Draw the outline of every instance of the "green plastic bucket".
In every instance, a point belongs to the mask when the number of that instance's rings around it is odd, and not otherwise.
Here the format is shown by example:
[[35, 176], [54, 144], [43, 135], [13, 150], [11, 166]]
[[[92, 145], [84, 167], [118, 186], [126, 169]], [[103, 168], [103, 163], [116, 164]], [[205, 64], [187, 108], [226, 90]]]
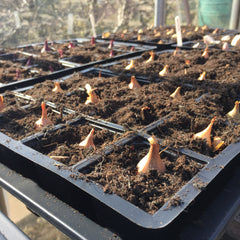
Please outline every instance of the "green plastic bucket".
[[199, 0], [199, 9], [198, 13], [199, 17], [199, 26], [207, 25], [208, 27], [229, 28], [229, 23], [231, 14], [232, 4], [232, 0]]

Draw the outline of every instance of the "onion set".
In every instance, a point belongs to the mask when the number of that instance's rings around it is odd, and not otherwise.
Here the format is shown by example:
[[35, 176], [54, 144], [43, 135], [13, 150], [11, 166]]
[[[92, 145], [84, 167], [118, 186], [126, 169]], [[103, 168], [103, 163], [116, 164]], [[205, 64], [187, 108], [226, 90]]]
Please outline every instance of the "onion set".
[[240, 120], [240, 116], [239, 107], [240, 101], [235, 101], [235, 104], [233, 109], [227, 113], [227, 117], [234, 120]]
[[182, 98], [181, 93], [180, 94], [181, 87], [177, 87], [175, 91], [169, 96], [174, 99], [179, 100]]
[[42, 102], [41, 105], [42, 111], [42, 115], [40, 119], [35, 122], [35, 128], [36, 130], [40, 130], [47, 126], [51, 125], [53, 124], [51, 120], [48, 118], [47, 113], [46, 106], [45, 102]]
[[59, 93], [63, 92], [63, 90], [60, 85], [60, 83], [61, 82], [57, 81], [55, 82], [55, 86], [52, 90], [52, 92], [56, 92], [54, 93], [61, 92]]
[[208, 146], [210, 147], [212, 146], [211, 137], [211, 132], [214, 122], [216, 118], [215, 116], [211, 121], [209, 125], [205, 129], [198, 133], [194, 134], [193, 139], [195, 140], [197, 139], [206, 140]]
[[41, 50], [41, 53], [45, 53], [52, 50], [48, 45], [48, 41], [46, 40], [45, 39], [44, 46]]
[[205, 80], [206, 76], [206, 72], [204, 71], [205, 72], [201, 73], [197, 80], [201, 81], [204, 80]]
[[95, 149], [95, 146], [93, 141], [94, 133], [94, 129], [91, 129], [91, 130], [87, 137], [80, 143], [79, 144], [80, 147], [88, 148], [92, 148]]
[[137, 169], [138, 173], [145, 174], [149, 172], [149, 170], [155, 170], [159, 173], [164, 173], [165, 171], [165, 166], [161, 158], [160, 159], [160, 155], [159, 151], [160, 147], [157, 140], [154, 136], [153, 136], [148, 139], [148, 140], [150, 144], [150, 148], [149, 151], [146, 156], [141, 159], [137, 165]]
[[4, 108], [3, 97], [4, 96], [0, 95], [0, 113]]
[[210, 58], [209, 57], [209, 54], [208, 47], [206, 47], [202, 55], [200, 55], [206, 59]]
[[92, 87], [88, 84], [86, 84], [85, 87], [89, 96], [88, 96], [86, 101], [85, 102], [86, 105], [90, 103], [95, 104], [96, 104], [100, 101], [99, 97], [96, 93], [95, 90], [97, 89], [92, 89]]
[[145, 62], [148, 63], [154, 61], [155, 56], [155, 52], [149, 52], [150, 56], [149, 59]]
[[134, 60], [130, 60], [129, 66], [128, 64], [125, 68], [125, 70], [129, 70], [133, 68], [134, 68]]
[[167, 75], [169, 71], [169, 65], [165, 65], [163, 69], [163, 71], [162, 69], [159, 73], [159, 76], [163, 76], [162, 77]]
[[130, 89], [136, 89], [141, 88], [141, 86], [136, 79], [136, 77], [135, 76], [131, 76], [131, 81], [128, 86], [129, 86]]
[[234, 35], [236, 36], [232, 39], [231, 44], [233, 46], [240, 46], [240, 34], [236, 34], [238, 35]]

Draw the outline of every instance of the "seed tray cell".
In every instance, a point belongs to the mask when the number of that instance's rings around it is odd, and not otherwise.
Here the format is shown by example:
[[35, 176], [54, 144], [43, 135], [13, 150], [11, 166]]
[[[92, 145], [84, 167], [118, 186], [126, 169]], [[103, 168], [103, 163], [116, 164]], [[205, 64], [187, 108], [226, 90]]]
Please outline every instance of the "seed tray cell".
[[[1, 124], [0, 131], [13, 138], [19, 140], [35, 133], [40, 130], [35, 130], [35, 123], [41, 116], [41, 102], [36, 102], [28, 105], [23, 106], [19, 108], [19, 106], [15, 106], [2, 111], [0, 116], [0, 120]], [[54, 109], [47, 106], [48, 116], [54, 124], [50, 126], [43, 129], [42, 131], [47, 131], [45, 130], [50, 129], [55, 125], [60, 124], [68, 119], [68, 116], [64, 114], [61, 114]]]
[[[107, 123], [104, 128], [99, 124], [89, 121], [82, 117], [81, 117], [74, 120], [68, 121], [67, 124], [57, 126], [51, 131], [46, 132], [41, 134], [31, 136], [21, 140], [25, 145], [29, 146], [37, 151], [42, 153], [55, 160], [67, 166], [71, 166], [76, 164], [88, 156], [101, 151], [100, 149], [106, 145], [114, 141], [114, 137], [115, 138], [119, 137], [119, 133], [115, 131], [107, 129]], [[80, 142], [82, 142], [88, 135], [92, 129], [94, 129], [93, 140], [95, 147], [85, 148], [79, 146]]]
[[[92, 160], [90, 165], [86, 165], [86, 161], [84, 164], [84, 168], [80, 166], [79, 171], [85, 175], [88, 180], [98, 183], [106, 193], [113, 193], [121, 196], [128, 201], [150, 214], [154, 214], [158, 209], [162, 207], [167, 200], [174, 196], [178, 189], [188, 181], [203, 167], [204, 163], [200, 163], [192, 161], [184, 156], [179, 156], [175, 153], [169, 151], [160, 154], [167, 169], [165, 174], [159, 174], [155, 171], [150, 172], [147, 176], [137, 176], [137, 170], [136, 165], [147, 153], [149, 149], [149, 145], [145, 143], [142, 144], [133, 142], [120, 147], [115, 146], [112, 153], [95, 160], [94, 166]], [[181, 205], [180, 197], [176, 205]], [[149, 184], [147, 186], [143, 183], [147, 181]], [[145, 190], [146, 187], [149, 191]], [[173, 188], [173, 182], [175, 183]]]
[[31, 102], [31, 100], [29, 99], [24, 99], [17, 97], [16, 96], [13, 92], [6, 92], [2, 94], [1, 94], [3, 98], [3, 102], [4, 110], [1, 110], [0, 114], [1, 114], [9, 109], [16, 107], [18, 108], [23, 107], [30, 104]]
[[47, 75], [51, 73], [51, 72], [58, 71], [65, 68], [62, 64], [55, 61], [50, 61], [47, 59], [43, 60], [37, 59], [32, 59], [30, 63], [28, 57], [24, 56], [20, 54], [11, 54], [12, 58], [6, 55], [1, 57], [0, 65], [1, 85], [15, 82], [24, 79], [26, 79], [43, 75]]

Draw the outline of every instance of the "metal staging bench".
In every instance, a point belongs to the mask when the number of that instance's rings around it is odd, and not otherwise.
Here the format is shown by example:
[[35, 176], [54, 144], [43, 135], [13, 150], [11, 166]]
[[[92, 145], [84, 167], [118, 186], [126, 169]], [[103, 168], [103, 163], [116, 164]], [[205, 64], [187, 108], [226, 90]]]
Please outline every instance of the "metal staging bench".
[[[44, 190], [35, 182], [30, 179], [26, 178], [4, 165], [0, 163], [0, 186], [1, 186], [15, 196], [34, 212], [47, 220], [72, 239], [122, 239], [121, 237], [107, 229], [99, 225], [57, 198]], [[209, 204], [202, 209], [201, 214], [190, 217], [184, 226], [176, 234], [177, 239], [192, 239], [193, 235], [195, 240], [200, 240], [207, 239], [212, 240], [219, 239], [228, 223], [230, 222], [240, 207], [240, 167], [238, 164], [233, 171], [230, 179], [223, 183], [222, 187], [215, 197], [209, 200]], [[5, 226], [3, 217], [1, 213], [0, 218], [0, 233]], [[17, 232], [23, 237], [22, 232]], [[16, 239], [25, 239], [19, 237]]]
[[19, 240], [29, 240], [29, 239], [23, 232], [0, 211], [0, 240], [16, 239]]

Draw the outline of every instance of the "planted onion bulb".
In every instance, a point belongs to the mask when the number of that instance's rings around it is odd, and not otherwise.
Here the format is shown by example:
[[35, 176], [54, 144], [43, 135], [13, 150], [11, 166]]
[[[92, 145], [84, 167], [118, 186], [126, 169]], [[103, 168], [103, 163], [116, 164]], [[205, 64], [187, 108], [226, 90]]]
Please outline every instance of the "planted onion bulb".
[[208, 47], [206, 47], [202, 55], [200, 55], [206, 59], [208, 59], [209, 58]]
[[3, 97], [4, 96], [0, 95], [0, 113], [4, 108]]
[[63, 51], [64, 50], [60, 49], [56, 51], [60, 54], [60, 58], [63, 58]]
[[41, 53], [44, 53], [48, 51], [51, 51], [51, 49], [48, 45], [48, 41], [46, 39], [44, 45], [45, 46], [41, 49]]
[[[102, 38], [108, 38], [110, 36], [110, 32], [103, 32], [102, 34]], [[91, 38], [93, 39], [94, 38], [95, 41], [95, 38], [94, 37]], [[91, 44], [92, 44], [92, 43], [91, 42]], [[94, 44], [95, 44], [95, 43], [94, 42]]]
[[56, 81], [55, 84], [55, 86], [52, 90], [52, 92], [63, 92], [63, 90], [60, 85], [60, 82]]
[[168, 29], [166, 33], [166, 35], [172, 35], [174, 33], [174, 29]]
[[224, 140], [223, 142], [220, 137], [215, 136], [213, 139], [212, 148], [214, 152], [218, 151], [224, 144]]
[[204, 31], [208, 29], [208, 27], [209, 26], [205, 25], [200, 28]]
[[240, 34], [236, 34], [238, 35], [234, 35], [236, 36], [232, 39], [231, 44], [233, 46], [240, 46]]
[[96, 94], [95, 89], [91, 89], [93, 88], [88, 84], [86, 84], [85, 87], [89, 96], [86, 101], [85, 104], [94, 103], [92, 104], [97, 104], [100, 100], [98, 95]]
[[169, 65], [165, 65], [162, 71], [159, 72], [159, 76], [166, 76], [167, 75], [169, 71], [168, 71], [169, 69]]
[[110, 49], [112, 49], [114, 45], [114, 40], [110, 40], [108, 47]]
[[177, 87], [175, 91], [170, 95], [171, 98], [179, 100], [182, 98], [181, 93], [180, 94], [181, 87]]
[[196, 33], [199, 29], [199, 27], [195, 27], [194, 30]]
[[150, 143], [150, 147], [149, 151], [146, 156], [141, 159], [137, 165], [137, 169], [138, 173], [142, 173], [144, 174], [148, 173], [148, 171], [152, 169], [157, 170], [158, 173], [163, 173], [165, 170], [165, 166], [161, 158], [160, 159], [159, 147], [160, 149], [157, 139], [153, 136], [148, 139], [148, 140]]
[[34, 62], [34, 60], [33, 56], [29, 56], [28, 60], [27, 61], [26, 66], [32, 66]]
[[176, 49], [174, 51], [173, 56], [178, 56], [181, 52], [181, 51], [177, 46]]
[[35, 122], [35, 128], [36, 130], [40, 130], [44, 128], [46, 126], [51, 125], [53, 124], [51, 120], [48, 118], [47, 113], [46, 106], [45, 102], [42, 102], [41, 105], [42, 111], [42, 115], [40, 119]]
[[96, 44], [96, 41], [94, 36], [92, 36], [90, 44], [92, 45]]
[[239, 107], [240, 101], [236, 101], [235, 104], [234, 108], [230, 111], [227, 113], [227, 117], [229, 117], [231, 119], [236, 120], [240, 120], [240, 116]]
[[145, 62], [148, 63], [152, 61], [154, 61], [155, 56], [155, 52], [149, 52], [150, 56], [148, 60]]
[[209, 44], [214, 44], [215, 43], [215, 39], [212, 37], [208, 35], [205, 35], [203, 38], [204, 43], [208, 45]]
[[226, 35], [222, 37], [221, 40], [222, 41], [230, 41], [231, 37], [230, 35]]
[[114, 52], [112, 48], [110, 51], [110, 52], [109, 56], [112, 57], [114, 56]]
[[136, 79], [136, 77], [135, 76], [131, 76], [131, 81], [128, 86], [129, 86], [130, 89], [134, 89], [141, 88], [141, 86]]
[[193, 139], [197, 140], [196, 139], [206, 140], [208, 146], [210, 147], [212, 146], [211, 139], [211, 133], [212, 127], [216, 118], [215, 116], [211, 121], [207, 128], [206, 128], [202, 131], [198, 133], [194, 134]]
[[70, 41], [68, 47], [70, 49], [75, 47], [75, 44], [74, 46], [73, 42]]
[[218, 32], [219, 28], [216, 28], [212, 33], [212, 34], [216, 34]]
[[125, 70], [129, 70], [133, 68], [134, 68], [134, 60], [130, 60], [129, 66], [128, 64], [125, 68]]
[[144, 123], [148, 123], [152, 122], [153, 118], [153, 115], [152, 115], [150, 107], [146, 106], [141, 108], [140, 116], [142, 120]]
[[16, 69], [16, 78], [19, 79], [20, 79], [21, 75], [21, 73], [19, 69]]
[[222, 48], [223, 51], [228, 51], [229, 50], [229, 46], [227, 42], [224, 42]]
[[204, 71], [205, 72], [201, 73], [197, 80], [201, 81], [204, 80], [205, 80], [206, 76], [206, 72]]
[[94, 133], [94, 129], [92, 129], [88, 135], [79, 145], [81, 147], [88, 148], [92, 147], [91, 148], [95, 149], [95, 146], [93, 140]]

